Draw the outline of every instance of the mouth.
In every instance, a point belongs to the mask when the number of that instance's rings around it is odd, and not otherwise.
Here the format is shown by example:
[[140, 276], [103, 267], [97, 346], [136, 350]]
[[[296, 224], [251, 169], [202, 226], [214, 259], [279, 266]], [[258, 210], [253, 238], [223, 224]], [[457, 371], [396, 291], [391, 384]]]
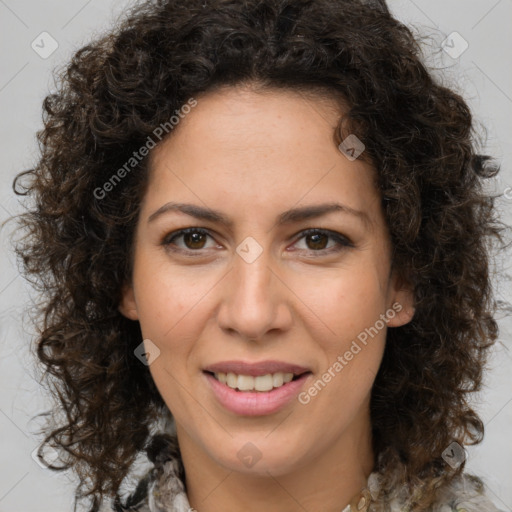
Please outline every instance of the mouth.
[[256, 363], [248, 363], [240, 361], [228, 361], [211, 365], [203, 369], [206, 383], [219, 404], [225, 409], [237, 415], [248, 416], [259, 416], [273, 414], [290, 405], [313, 373], [307, 367], [276, 361], [264, 361]]
[[305, 374], [312, 372], [307, 371], [302, 373], [284, 372], [269, 373], [261, 376], [256, 376], [240, 374], [219, 372], [214, 372], [204, 371], [212, 376], [218, 381], [234, 390], [245, 392], [268, 392], [281, 387], [288, 383], [296, 380]]

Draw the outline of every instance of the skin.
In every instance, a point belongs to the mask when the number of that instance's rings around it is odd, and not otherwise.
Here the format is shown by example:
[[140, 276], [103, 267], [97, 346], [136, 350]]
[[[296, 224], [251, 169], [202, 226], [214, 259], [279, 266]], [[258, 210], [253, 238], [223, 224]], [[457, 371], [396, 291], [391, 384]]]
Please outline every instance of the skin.
[[[208, 364], [233, 359], [251, 362], [271, 359], [303, 365], [312, 371], [302, 390], [306, 390], [349, 349], [352, 341], [397, 302], [403, 307], [386, 325], [393, 328], [409, 322], [413, 314], [412, 294], [391, 271], [391, 245], [378, 191], [374, 185], [375, 170], [360, 159], [349, 161], [332, 140], [341, 110], [334, 98], [314, 97], [286, 90], [259, 90], [246, 86], [242, 88], [226, 88], [197, 97], [198, 103], [166, 140], [152, 151], [149, 182], [136, 228], [132, 282], [124, 290], [120, 310], [128, 319], [139, 320], [143, 335], [161, 350], [150, 366], [150, 372], [175, 421], [186, 474], [187, 492], [191, 506], [199, 512], [239, 511], [295, 512], [302, 507], [309, 512], [339, 512], [364, 486], [374, 465], [369, 407], [371, 389], [384, 353], [386, 328], [381, 329], [306, 406], [294, 398], [284, 409], [269, 415], [239, 417], [220, 406], [208, 385], [201, 370]], [[338, 211], [280, 226], [276, 217], [290, 208], [336, 202], [361, 212], [367, 218]], [[199, 220], [180, 212], [170, 211], [147, 219], [169, 201], [207, 207], [221, 212], [233, 222], [231, 228], [210, 220]], [[248, 264], [235, 250], [248, 237], [252, 237], [263, 248], [259, 258]], [[236, 455], [248, 441], [256, 446], [262, 458], [249, 468]], [[305, 236], [300, 233], [309, 228], [326, 229], [348, 238], [350, 245], [341, 245], [332, 236]], [[191, 226], [207, 229], [210, 235], [182, 236], [170, 241], [170, 234]]]

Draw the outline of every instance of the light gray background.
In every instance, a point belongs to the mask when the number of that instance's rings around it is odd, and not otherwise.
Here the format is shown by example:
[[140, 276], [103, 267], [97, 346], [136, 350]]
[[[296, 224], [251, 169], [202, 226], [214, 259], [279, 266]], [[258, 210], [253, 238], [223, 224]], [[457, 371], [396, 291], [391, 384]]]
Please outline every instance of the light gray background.
[[[0, 0], [1, 73], [0, 78], [0, 123], [2, 150], [0, 173], [0, 222], [20, 211], [11, 189], [11, 182], [16, 173], [31, 166], [37, 157], [35, 133], [41, 126], [41, 102], [52, 86], [51, 70], [67, 61], [73, 52], [103, 30], [131, 4], [125, 0], [68, 0], [64, 1]], [[389, 4], [396, 16], [429, 37], [426, 51], [429, 64], [442, 68], [445, 82], [460, 91], [472, 108], [475, 116], [488, 130], [487, 150], [501, 161], [504, 174], [489, 185], [496, 192], [510, 192], [498, 202], [505, 220], [510, 223], [512, 215], [512, 133], [512, 29], [512, 0], [390, 0]], [[40, 441], [33, 434], [39, 422], [30, 420], [48, 405], [36, 380], [37, 374], [30, 351], [32, 328], [25, 310], [30, 303], [29, 287], [18, 274], [14, 257], [8, 246], [8, 235], [13, 226], [1, 230], [0, 278], [0, 512], [50, 512], [72, 510], [72, 478], [40, 467], [30, 456]], [[500, 315], [501, 336], [490, 361], [485, 390], [473, 401], [486, 425], [486, 439], [480, 446], [468, 449], [468, 471], [480, 475], [488, 485], [491, 497], [501, 510], [512, 511], [512, 444], [510, 437], [512, 422], [512, 312], [509, 308], [508, 315]], [[510, 253], [502, 261], [496, 284], [501, 301], [511, 299]], [[59, 45], [51, 56], [43, 58], [30, 47], [33, 40], [42, 47], [40, 33], [47, 31]], [[455, 31], [464, 39], [453, 39], [456, 53], [464, 48], [464, 40], [470, 46], [459, 56], [452, 58], [442, 48], [444, 39]], [[509, 269], [505, 270], [503, 261], [508, 259]], [[46, 38], [45, 51], [51, 47]]]

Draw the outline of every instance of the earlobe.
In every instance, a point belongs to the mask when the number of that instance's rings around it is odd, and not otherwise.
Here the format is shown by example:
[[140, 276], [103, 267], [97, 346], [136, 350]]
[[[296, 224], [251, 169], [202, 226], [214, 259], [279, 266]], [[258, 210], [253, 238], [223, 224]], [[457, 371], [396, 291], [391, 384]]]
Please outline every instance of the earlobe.
[[121, 300], [119, 304], [118, 309], [122, 315], [129, 319], [134, 320], [139, 320], [138, 315], [134, 292], [132, 286], [127, 286], [123, 288]]
[[389, 320], [387, 323], [388, 327], [398, 327], [406, 324], [410, 322], [414, 316], [415, 310], [413, 288], [399, 279], [396, 279], [393, 288], [393, 299], [390, 308], [395, 313], [394, 316], [389, 315]]

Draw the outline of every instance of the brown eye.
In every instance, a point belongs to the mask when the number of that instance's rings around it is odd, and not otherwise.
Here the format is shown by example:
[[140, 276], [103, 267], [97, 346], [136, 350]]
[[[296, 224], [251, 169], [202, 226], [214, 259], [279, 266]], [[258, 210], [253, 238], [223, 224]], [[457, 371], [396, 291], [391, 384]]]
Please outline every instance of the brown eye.
[[[300, 245], [300, 241], [304, 240], [303, 247], [297, 248], [301, 251], [309, 252], [311, 254], [320, 256], [321, 255], [340, 251], [350, 247], [354, 247], [353, 243], [347, 238], [339, 233], [327, 230], [314, 228], [302, 232], [294, 246]], [[334, 242], [330, 245], [329, 245], [331, 241]]]
[[327, 246], [329, 238], [330, 237], [323, 233], [316, 233], [305, 236], [306, 240], [310, 239], [311, 243], [307, 244], [310, 249], [317, 250], [323, 250]]
[[206, 236], [202, 233], [193, 232], [195, 233], [187, 233], [183, 235], [183, 240], [187, 248], [192, 249], [200, 249], [204, 248]]
[[[208, 237], [212, 238], [208, 231], [198, 228], [190, 228], [182, 230], [170, 234], [163, 239], [162, 244], [170, 249], [178, 251], [185, 251], [195, 252], [207, 248], [206, 246]], [[182, 244], [176, 242], [182, 239]]]

